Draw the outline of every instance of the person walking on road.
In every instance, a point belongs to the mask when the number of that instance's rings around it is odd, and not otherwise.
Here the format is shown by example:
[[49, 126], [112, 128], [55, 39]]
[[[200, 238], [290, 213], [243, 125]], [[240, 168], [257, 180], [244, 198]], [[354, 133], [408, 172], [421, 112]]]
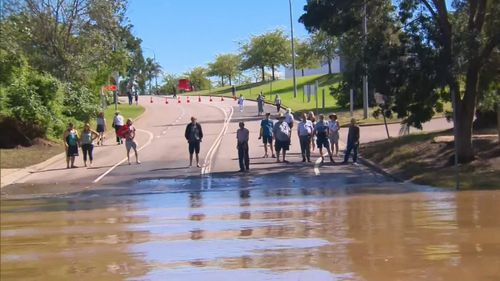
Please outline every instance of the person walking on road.
[[264, 103], [265, 99], [262, 93], [262, 91], [257, 98], [258, 112], [258, 116], [261, 116], [264, 112]]
[[106, 130], [107, 129], [105, 117], [103, 112], [99, 112], [99, 113], [96, 120], [97, 125], [96, 130], [98, 134], [98, 138], [97, 145], [103, 145], [104, 137], [104, 133]]
[[346, 164], [350, 155], [351, 151], [353, 152], [353, 163], [357, 163], [357, 156], [359, 143], [360, 135], [360, 129], [358, 125], [357, 124], [356, 119], [352, 118], [351, 121], [348, 131], [347, 146], [344, 158], [343, 164]]
[[274, 150], [273, 145], [273, 122], [270, 118], [270, 113], [266, 113], [265, 116], [266, 116], [261, 122], [260, 126], [259, 141], [262, 137], [264, 146], [265, 153], [263, 157], [263, 158], [267, 158], [268, 156], [268, 149], [267, 147], [268, 143], [271, 151], [272, 157], [273, 158], [275, 158]]
[[281, 99], [279, 95], [277, 94], [275, 97], [274, 103], [276, 107], [277, 111], [277, 113], [279, 113], [281, 109]]
[[275, 146], [277, 161], [279, 164], [280, 160], [280, 155], [281, 149], [283, 152], [283, 158], [282, 158], [284, 163], [289, 163], [286, 159], [286, 153], [289, 149], [290, 144], [291, 130], [287, 123], [285, 122], [285, 118], [281, 112], [278, 116], [278, 122], [274, 125], [273, 130], [273, 134], [275, 137]]
[[335, 150], [335, 156], [338, 156], [338, 152], [339, 148], [338, 149], [339, 135], [340, 125], [338, 121], [336, 120], [338, 119], [336, 114], [334, 113], [329, 115], [330, 121], [328, 122], [329, 130], [329, 139], [331, 146], [331, 148], [332, 154]]
[[127, 92], [128, 101], [129, 105], [132, 105], [133, 103], [133, 96], [131, 91], [129, 89]]
[[191, 117], [191, 123], [189, 123], [186, 127], [185, 133], [185, 137], [188, 142], [189, 146], [189, 152], [190, 162], [189, 167], [193, 166], [192, 165], [193, 155], [194, 152], [196, 155], [196, 165], [199, 169], [201, 167], [199, 161], [200, 143], [202, 142], [203, 134], [201, 125], [198, 123], [196, 118], [195, 117]]
[[137, 89], [134, 94], [135, 100], [135, 104], [138, 105], [138, 103], [139, 95]]
[[69, 123], [68, 126], [63, 135], [64, 145], [65, 143], [67, 169], [68, 168], [76, 168], [78, 167], [74, 165], [75, 159], [75, 157], [78, 156], [78, 152], [79, 136], [78, 132], [74, 127], [73, 123]]
[[244, 122], [239, 122], [239, 129], [238, 129], [236, 134], [237, 140], [237, 146], [240, 171], [240, 172], [249, 171], [249, 148], [248, 144], [249, 138], [249, 130], [244, 127], [245, 126]]
[[238, 102], [239, 107], [239, 111], [242, 112], [243, 112], [244, 104], [244, 100], [245, 100], [242, 94], [240, 94], [240, 95], [237, 102]]
[[330, 146], [328, 138], [328, 122], [324, 121], [324, 115], [320, 113], [319, 118], [319, 119], [315, 126], [315, 134], [317, 138], [316, 143], [317, 141], [317, 147], [318, 147], [321, 158], [321, 163], [324, 163], [324, 157], [322, 149], [323, 147], [326, 148], [331, 162], [334, 163], [331, 150], [330, 151]]
[[302, 113], [302, 121], [298, 123], [297, 130], [298, 135], [300, 142], [301, 151], [302, 157], [302, 162], [311, 162], [310, 157], [310, 144], [314, 129], [314, 128], [311, 121], [307, 119], [306, 113]]
[[133, 120], [129, 118], [126, 123], [128, 128], [127, 132], [125, 134], [125, 143], [127, 155], [128, 164], [131, 165], [130, 158], [130, 150], [133, 149], [135, 154], [136, 163], [138, 164], [142, 163], [139, 160], [137, 146], [137, 142], [135, 141], [136, 131], [135, 127], [133, 125]]
[[90, 129], [90, 124], [86, 123], [83, 130], [81, 134], [81, 146], [83, 155], [84, 165], [86, 168], [87, 166], [87, 157], [89, 160], [89, 164], [90, 168], [92, 166], [93, 158], [93, 150], [94, 146], [93, 144], [94, 140], [98, 138], [100, 134]]
[[112, 126], [115, 130], [116, 136], [116, 141], [118, 145], [122, 144], [123, 142], [122, 138], [119, 136], [118, 132], [120, 129], [124, 124], [124, 119], [122, 115], [121, 115], [119, 111], [116, 111], [115, 114], [113, 121]]

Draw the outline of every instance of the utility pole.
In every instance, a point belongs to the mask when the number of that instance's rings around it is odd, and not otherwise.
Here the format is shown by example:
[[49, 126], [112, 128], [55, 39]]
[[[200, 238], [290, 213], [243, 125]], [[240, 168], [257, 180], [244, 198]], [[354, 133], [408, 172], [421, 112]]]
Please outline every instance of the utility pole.
[[297, 92], [296, 78], [295, 63], [295, 52], [294, 45], [293, 26], [292, 7], [292, 5], [291, 0], [289, 0], [289, 11], [290, 17], [291, 35], [291, 39], [292, 59], [292, 66], [293, 84], [294, 98], [296, 98]]
[[363, 113], [364, 119], [368, 119], [368, 108], [369, 104], [368, 91], [368, 85], [367, 68], [365, 51], [367, 42], [367, 8], [366, 1], [363, 6], [363, 43], [364, 41], [363, 48], [364, 72], [363, 77]]

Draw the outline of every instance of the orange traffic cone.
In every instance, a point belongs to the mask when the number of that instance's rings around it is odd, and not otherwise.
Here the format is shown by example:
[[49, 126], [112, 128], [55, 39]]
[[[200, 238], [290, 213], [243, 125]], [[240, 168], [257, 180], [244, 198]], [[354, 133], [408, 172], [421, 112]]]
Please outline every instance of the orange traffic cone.
[[211, 95], [209, 101], [212, 102], [213, 101]]
[[221, 101], [224, 101], [224, 97], [222, 95], [221, 97]]
[[190, 99], [188, 95], [187, 99], [187, 103], [190, 103]]
[[201, 102], [202, 100], [201, 101], [201, 96], [199, 96], [198, 101]]
[[153, 103], [153, 99], [151, 95], [150, 99], [150, 103]]

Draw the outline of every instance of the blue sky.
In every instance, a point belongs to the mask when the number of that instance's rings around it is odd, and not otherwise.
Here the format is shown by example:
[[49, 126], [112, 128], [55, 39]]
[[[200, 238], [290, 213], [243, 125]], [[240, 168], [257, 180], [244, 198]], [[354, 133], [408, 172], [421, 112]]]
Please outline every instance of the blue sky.
[[[206, 66], [207, 63], [212, 62], [217, 54], [230, 53], [237, 53], [239, 48], [238, 42], [247, 40], [253, 35], [261, 34], [279, 27], [290, 33], [289, 9], [288, 0], [130, 0], [127, 15], [130, 21], [134, 26], [132, 33], [143, 40], [142, 47], [145, 55], [153, 58], [154, 54], [166, 73], [181, 74], [197, 66]], [[292, 0], [292, 11], [294, 19], [294, 37], [299, 38], [307, 37], [307, 32], [302, 24], [298, 23], [298, 18], [303, 14], [303, 10], [306, 0]]]

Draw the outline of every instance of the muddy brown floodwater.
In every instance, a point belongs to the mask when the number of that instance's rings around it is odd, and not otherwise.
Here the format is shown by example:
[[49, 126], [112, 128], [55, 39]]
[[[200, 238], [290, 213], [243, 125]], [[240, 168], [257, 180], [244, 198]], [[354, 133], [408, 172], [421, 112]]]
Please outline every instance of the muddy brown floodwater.
[[405, 189], [405, 185], [318, 188], [312, 187], [271, 187], [263, 185], [247, 185], [217, 187], [202, 185], [202, 189], [189, 186], [182, 182], [164, 183], [154, 181], [137, 186], [134, 192], [85, 193], [67, 197], [38, 198], [1, 200], [1, 280], [239, 280], [312, 280], [316, 281], [331, 280], [459, 280], [500, 281], [500, 191], [472, 191], [456, 192]]

